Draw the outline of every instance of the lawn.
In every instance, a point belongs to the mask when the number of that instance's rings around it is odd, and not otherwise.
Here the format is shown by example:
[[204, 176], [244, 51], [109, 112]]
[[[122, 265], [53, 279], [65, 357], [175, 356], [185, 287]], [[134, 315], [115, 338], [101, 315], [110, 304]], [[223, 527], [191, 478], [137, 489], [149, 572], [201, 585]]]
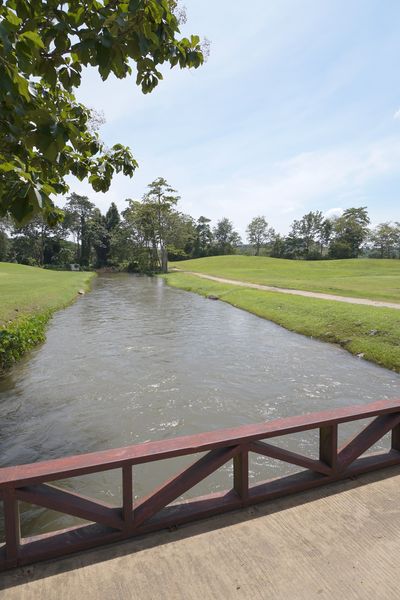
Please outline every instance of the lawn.
[[364, 358], [400, 373], [400, 315], [399, 310], [357, 305], [290, 295], [274, 292], [268, 292], [205, 280], [192, 275], [174, 272], [165, 276], [169, 285], [206, 296], [213, 295], [228, 303], [274, 322], [290, 330], [328, 342], [337, 343], [353, 354], [362, 354]]
[[171, 267], [180, 269], [249, 282], [293, 289], [314, 291], [347, 296], [391, 301], [400, 303], [400, 260], [358, 259], [323, 261], [299, 261], [262, 257], [239, 256], [218, 256], [171, 263]]
[[93, 273], [85, 272], [70, 272], [52, 271], [16, 264], [0, 262], [0, 373], [5, 368], [17, 360], [28, 350], [45, 339], [45, 326], [53, 311], [69, 304], [76, 298], [80, 289], [88, 289]]
[[17, 264], [0, 262], [0, 326], [19, 317], [33, 314], [47, 310], [53, 310], [69, 304], [77, 296], [79, 289], [87, 289], [93, 273], [82, 272], [53, 271]]

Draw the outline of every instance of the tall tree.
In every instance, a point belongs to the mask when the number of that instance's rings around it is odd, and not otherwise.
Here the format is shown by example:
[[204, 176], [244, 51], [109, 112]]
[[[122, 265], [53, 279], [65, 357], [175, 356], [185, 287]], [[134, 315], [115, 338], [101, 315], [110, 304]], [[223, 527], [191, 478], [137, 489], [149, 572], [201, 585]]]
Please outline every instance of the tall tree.
[[320, 253], [322, 258], [324, 251], [324, 249], [329, 246], [333, 231], [333, 222], [330, 218], [325, 218], [321, 223], [318, 232], [318, 238], [320, 246]]
[[219, 254], [230, 254], [234, 253], [235, 249], [240, 245], [241, 241], [240, 235], [234, 230], [232, 222], [226, 217], [219, 220], [217, 224], [213, 231], [216, 252]]
[[351, 258], [358, 258], [362, 244], [367, 240], [369, 233], [368, 225], [370, 221], [366, 207], [346, 209], [341, 216], [336, 219], [334, 223], [334, 238], [330, 250], [331, 255], [336, 256], [332, 251], [336, 248], [342, 248], [342, 252], [347, 246], [348, 250], [348, 256]]
[[197, 68], [204, 60], [199, 37], [179, 37], [179, 16], [175, 0], [65, 0], [4, 0], [0, 5], [0, 216], [10, 214], [22, 224], [40, 212], [50, 224], [60, 219], [60, 211], [54, 206], [51, 197], [68, 192], [67, 176], [72, 174], [81, 179], [87, 178], [95, 191], [105, 191], [109, 188], [113, 175], [120, 172], [131, 177], [138, 166], [129, 149], [118, 143], [107, 150], [91, 126], [92, 112], [76, 100], [74, 92], [80, 86], [83, 67], [96, 67], [103, 81], [113, 74], [119, 79], [129, 76], [135, 66], [137, 84], [145, 94], [151, 92], [163, 77], [158, 67], [164, 63], [183, 68]]
[[320, 237], [322, 226], [324, 221], [323, 216], [321, 211], [310, 211], [299, 220], [295, 220], [292, 225], [288, 238], [288, 247], [290, 247], [290, 252], [295, 256], [297, 255], [307, 257], [315, 250], [317, 241]]
[[50, 227], [41, 215], [37, 215], [31, 222], [24, 226], [20, 227], [15, 226], [11, 229], [12, 239], [11, 249], [12, 257], [19, 263], [42, 266], [46, 262], [51, 262], [54, 255], [58, 253], [61, 247], [61, 241], [66, 237], [67, 233], [61, 226], [57, 225]]
[[195, 235], [193, 253], [193, 258], [204, 257], [208, 255], [212, 246], [213, 240], [213, 236], [210, 225], [211, 220], [203, 216], [200, 216], [197, 221], [195, 228], [196, 232]]
[[10, 247], [9, 232], [11, 228], [11, 224], [9, 219], [4, 218], [0, 220], [0, 261], [5, 261], [7, 260]]
[[65, 210], [67, 216], [67, 220], [70, 229], [75, 238], [77, 245], [77, 262], [82, 266], [88, 266], [90, 258], [91, 248], [90, 222], [95, 206], [86, 196], [81, 196], [73, 192], [67, 199]]
[[270, 242], [273, 234], [273, 229], [268, 227], [268, 223], [264, 216], [259, 216], [252, 219], [252, 220], [247, 227], [246, 231], [248, 240], [254, 249], [255, 255], [259, 257], [260, 250], [266, 243]]
[[394, 224], [387, 222], [386, 223], [382, 223], [376, 226], [371, 233], [370, 239], [372, 243], [372, 250], [378, 253], [379, 258], [395, 258], [400, 248], [400, 224]]
[[102, 215], [100, 210], [96, 207], [92, 211], [86, 227], [87, 235], [87, 241], [89, 257], [91, 257], [91, 251], [93, 248], [95, 255], [95, 266], [98, 268], [106, 267], [110, 251], [110, 236], [106, 224], [106, 217]]
[[112, 232], [119, 225], [121, 220], [118, 209], [115, 203], [113, 202], [112, 202], [105, 216], [105, 223], [107, 230], [107, 231]]
[[149, 190], [143, 197], [143, 203], [148, 211], [148, 221], [153, 223], [153, 244], [159, 252], [161, 271], [165, 273], [168, 271], [168, 240], [171, 229], [171, 215], [180, 198], [176, 193], [176, 190], [169, 186], [168, 182], [164, 178], [160, 177], [147, 186]]

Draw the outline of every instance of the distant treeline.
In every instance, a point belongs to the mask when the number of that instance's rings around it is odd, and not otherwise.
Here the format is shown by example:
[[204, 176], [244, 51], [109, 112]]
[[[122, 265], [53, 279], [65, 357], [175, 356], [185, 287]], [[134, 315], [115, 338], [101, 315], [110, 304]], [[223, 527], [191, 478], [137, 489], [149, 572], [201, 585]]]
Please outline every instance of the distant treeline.
[[127, 208], [120, 213], [113, 202], [105, 215], [86, 197], [72, 193], [65, 204], [63, 221], [51, 229], [39, 216], [23, 227], [18, 228], [9, 220], [0, 220], [0, 261], [11, 261], [29, 265], [63, 268], [71, 264], [79, 264], [81, 268], [113, 268], [144, 272], [167, 271], [168, 261], [236, 253], [309, 260], [356, 258], [362, 254], [377, 258], [400, 258], [400, 223], [382, 223], [371, 229], [367, 207], [348, 208], [338, 217], [326, 219], [321, 211], [312, 211], [292, 223], [289, 235], [283, 236], [271, 227], [264, 216], [254, 217], [247, 226], [245, 243], [235, 230], [229, 218], [221, 218], [213, 228], [210, 219], [202, 216], [196, 220], [177, 209], [179, 197], [164, 179], [159, 178], [148, 186], [148, 190], [140, 201], [127, 199]]

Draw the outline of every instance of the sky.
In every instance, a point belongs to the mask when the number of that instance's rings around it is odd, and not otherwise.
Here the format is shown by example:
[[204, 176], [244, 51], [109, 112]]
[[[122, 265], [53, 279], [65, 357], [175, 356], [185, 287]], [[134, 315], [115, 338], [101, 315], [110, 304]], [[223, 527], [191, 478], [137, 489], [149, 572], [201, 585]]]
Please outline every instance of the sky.
[[399, 201], [400, 167], [400, 37], [398, 31], [400, 4], [397, 0], [252, 0], [251, 4], [237, 0], [185, 0], [188, 20], [181, 32], [209, 38], [211, 44], [209, 60], [198, 70], [163, 69], [165, 78], [151, 95], [143, 95], [135, 83], [135, 76], [121, 81], [113, 76], [103, 83], [94, 69], [87, 70], [77, 96], [81, 102], [104, 113], [106, 121], [99, 133], [108, 146], [119, 143], [130, 146], [140, 166], [132, 179], [117, 175], [107, 193], [95, 193], [88, 183], [70, 179], [71, 191], [87, 195], [104, 212], [113, 200], [122, 211], [128, 198], [140, 199], [150, 182], [162, 175], [180, 194], [179, 209], [197, 218], [203, 214], [214, 222], [227, 215], [244, 238], [247, 223], [255, 216], [263, 215], [278, 232], [286, 233], [292, 222], [311, 210], [320, 210], [329, 215], [351, 206], [367, 206], [373, 224], [400, 219]]

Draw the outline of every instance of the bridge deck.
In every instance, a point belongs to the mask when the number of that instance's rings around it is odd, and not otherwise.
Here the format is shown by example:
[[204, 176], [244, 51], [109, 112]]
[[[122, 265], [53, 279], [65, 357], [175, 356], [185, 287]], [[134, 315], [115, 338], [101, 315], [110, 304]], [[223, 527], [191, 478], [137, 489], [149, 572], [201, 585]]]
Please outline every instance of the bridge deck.
[[400, 468], [394, 467], [380, 472], [359, 476], [356, 481], [343, 481], [325, 488], [299, 494], [193, 524], [174, 531], [166, 531], [65, 558], [1, 574], [0, 579], [0, 597], [9, 600], [72, 600], [120, 600], [148, 600], [269, 599], [330, 599], [397, 600], [400, 595]]

